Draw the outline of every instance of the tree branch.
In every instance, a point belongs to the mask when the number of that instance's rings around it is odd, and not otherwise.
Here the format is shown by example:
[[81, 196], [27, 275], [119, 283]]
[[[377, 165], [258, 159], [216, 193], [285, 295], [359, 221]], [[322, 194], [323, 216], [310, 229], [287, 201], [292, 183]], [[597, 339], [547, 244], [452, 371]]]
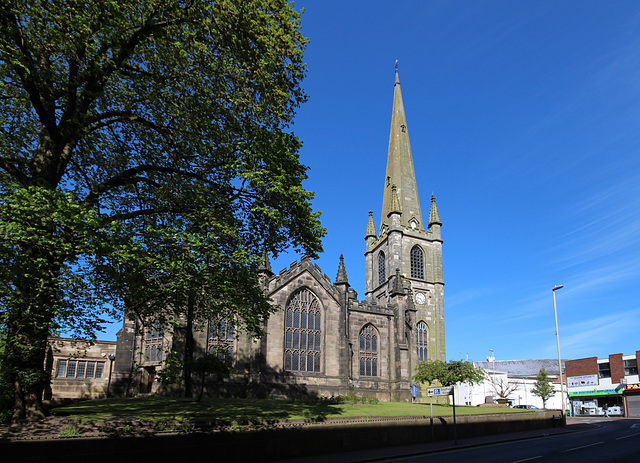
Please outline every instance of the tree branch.
[[214, 182], [208, 181], [203, 175], [188, 172], [175, 168], [165, 167], [154, 165], [140, 165], [123, 171], [95, 187], [93, 191], [89, 194], [83, 202], [84, 205], [92, 205], [105, 193], [109, 190], [127, 185], [132, 185], [144, 180], [151, 181], [145, 177], [140, 177], [140, 174], [155, 172], [162, 173], [175, 174], [196, 179], [213, 184]]
[[[32, 104], [42, 124], [54, 139], [57, 137], [57, 130], [55, 116], [49, 113], [43, 101], [41, 93], [37, 83], [35, 79], [42, 74], [41, 70], [33, 63], [33, 56], [32, 51], [27, 45], [18, 25], [18, 20], [11, 10], [8, 2], [2, 2], [0, 13], [0, 23], [2, 26], [3, 32], [20, 51], [24, 59], [18, 64], [12, 62], [12, 67], [21, 80], [23, 88], [27, 93]], [[28, 68], [28, 73], [24, 70]]]

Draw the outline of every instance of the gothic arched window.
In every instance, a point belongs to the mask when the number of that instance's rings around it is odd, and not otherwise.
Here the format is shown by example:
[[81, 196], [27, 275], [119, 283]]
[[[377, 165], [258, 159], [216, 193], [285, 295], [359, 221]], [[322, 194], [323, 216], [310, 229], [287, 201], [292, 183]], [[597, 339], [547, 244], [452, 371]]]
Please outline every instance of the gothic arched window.
[[234, 333], [235, 329], [233, 320], [216, 319], [209, 322], [208, 341], [207, 345], [209, 354], [215, 354], [222, 360], [226, 360], [230, 363], [233, 359], [233, 353]]
[[285, 371], [320, 372], [321, 334], [321, 313], [319, 301], [309, 289], [302, 289], [293, 295], [287, 304], [285, 330]]
[[360, 342], [360, 376], [378, 376], [378, 331], [371, 325], [366, 325], [360, 332], [359, 340]]
[[384, 252], [380, 252], [378, 255], [378, 284], [382, 284], [386, 279], [386, 265], [385, 256]]
[[419, 361], [429, 361], [428, 350], [428, 329], [426, 323], [420, 320], [417, 325], [417, 352]]
[[158, 320], [154, 320], [146, 327], [144, 340], [145, 362], [153, 363], [162, 362], [163, 326]]
[[424, 255], [422, 249], [417, 245], [411, 249], [410, 257], [411, 271], [411, 277], [418, 279], [424, 279]]

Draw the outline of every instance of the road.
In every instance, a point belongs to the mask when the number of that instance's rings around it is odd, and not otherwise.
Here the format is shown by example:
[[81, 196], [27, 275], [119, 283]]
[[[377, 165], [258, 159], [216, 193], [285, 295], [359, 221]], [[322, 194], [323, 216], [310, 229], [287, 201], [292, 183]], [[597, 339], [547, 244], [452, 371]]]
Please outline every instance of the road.
[[375, 463], [380, 462], [425, 463], [522, 463], [526, 462], [541, 463], [559, 462], [600, 463], [631, 463], [640, 462], [640, 419], [595, 417], [591, 418], [569, 419], [575, 423], [587, 423], [591, 426], [577, 426], [578, 432], [551, 433], [543, 437], [531, 437], [523, 438], [521, 434], [485, 436], [484, 438], [461, 440], [457, 447], [451, 442], [367, 450], [336, 454], [286, 460], [287, 463]]
[[640, 420], [618, 420], [613, 418], [608, 420], [603, 419], [593, 420], [595, 427], [589, 431], [556, 435], [540, 438], [456, 450], [452, 450], [410, 457], [388, 458], [384, 461], [391, 461], [407, 463], [427, 462], [432, 463], [444, 462], [451, 463], [461, 462], [488, 463], [510, 463], [533, 462], [537, 463], [564, 462], [578, 462], [582, 463], [599, 462], [623, 462], [627, 463], [640, 461]]

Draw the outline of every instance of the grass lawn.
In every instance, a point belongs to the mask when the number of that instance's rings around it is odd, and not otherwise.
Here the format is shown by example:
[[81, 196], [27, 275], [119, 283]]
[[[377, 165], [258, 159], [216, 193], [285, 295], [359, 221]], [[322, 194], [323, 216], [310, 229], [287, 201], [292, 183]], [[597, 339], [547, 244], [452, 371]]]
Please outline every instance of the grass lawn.
[[[142, 398], [99, 399], [82, 401], [52, 409], [52, 414], [70, 416], [83, 420], [103, 420], [114, 417], [135, 419], [156, 422], [205, 421], [230, 422], [305, 419], [316, 419], [352, 417], [418, 416], [430, 416], [430, 405], [401, 402], [382, 402], [375, 404], [350, 404], [308, 403], [290, 400], [266, 399], [244, 399], [210, 398], [197, 402], [193, 399], [158, 397], [140, 397]], [[503, 407], [497, 408], [462, 406], [456, 406], [456, 414], [463, 415], [497, 413], [517, 413], [525, 411]], [[433, 416], [450, 416], [453, 411], [451, 406], [433, 404]]]

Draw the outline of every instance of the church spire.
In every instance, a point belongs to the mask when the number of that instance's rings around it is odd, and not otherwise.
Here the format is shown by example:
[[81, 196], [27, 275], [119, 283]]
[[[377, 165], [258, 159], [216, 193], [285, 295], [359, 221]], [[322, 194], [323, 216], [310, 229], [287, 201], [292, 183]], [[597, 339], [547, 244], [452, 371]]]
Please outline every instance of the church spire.
[[430, 211], [428, 227], [429, 225], [429, 229], [433, 224], [442, 225], [438, 211], [436, 203], [436, 200], [435, 195], [432, 194]]
[[335, 284], [346, 283], [348, 283], [348, 280], [344, 263], [344, 258], [342, 254], [340, 255], [338, 272], [336, 277]]
[[365, 240], [366, 239], [370, 237], [377, 238], [376, 230], [374, 221], [373, 216], [373, 211], [369, 211], [369, 215], [366, 232], [365, 236]]
[[398, 199], [397, 189], [396, 184], [392, 185], [392, 189], [389, 210], [389, 214], [394, 213], [402, 213], [402, 211], [399, 198]]
[[420, 228], [424, 229], [421, 213], [407, 125], [397, 68], [396, 67], [394, 90], [394, 97], [385, 182], [381, 221], [381, 225], [388, 224], [388, 215], [393, 209], [393, 186], [395, 185], [399, 202], [399, 208], [403, 213], [401, 221], [403, 226], [409, 227], [408, 219], [415, 217]]

